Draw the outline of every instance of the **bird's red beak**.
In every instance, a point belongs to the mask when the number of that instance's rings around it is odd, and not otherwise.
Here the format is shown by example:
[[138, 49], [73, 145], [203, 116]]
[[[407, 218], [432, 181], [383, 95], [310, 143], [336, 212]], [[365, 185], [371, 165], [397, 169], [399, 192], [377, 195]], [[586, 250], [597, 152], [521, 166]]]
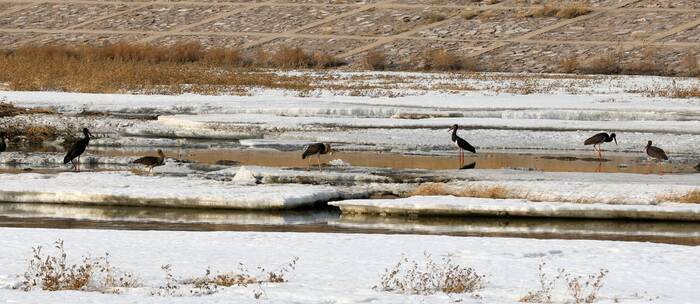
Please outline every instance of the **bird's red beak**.
[[446, 131], [451, 132], [453, 129], [453, 127], [451, 127]]

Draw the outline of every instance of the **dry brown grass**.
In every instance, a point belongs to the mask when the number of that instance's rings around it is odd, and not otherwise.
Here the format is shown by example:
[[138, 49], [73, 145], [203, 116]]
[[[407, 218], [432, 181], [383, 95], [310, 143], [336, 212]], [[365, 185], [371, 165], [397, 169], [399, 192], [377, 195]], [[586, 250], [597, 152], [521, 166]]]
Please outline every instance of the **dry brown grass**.
[[667, 201], [681, 203], [700, 204], [700, 190], [692, 190], [687, 193], [683, 194], [679, 194], [659, 196], [657, 199], [659, 201]]
[[698, 57], [694, 52], [690, 51], [688, 51], [686, 55], [684, 57], [681, 63], [685, 70], [685, 76], [696, 77], [700, 76], [700, 64], [697, 62], [699, 61]]
[[442, 21], [446, 19], [446, 16], [443, 14], [438, 13], [434, 12], [430, 12], [425, 14], [421, 17], [424, 19], [429, 23], [433, 23]]
[[369, 51], [365, 56], [363, 62], [364, 68], [372, 70], [385, 70], [387, 67], [386, 57], [384, 53], [377, 51]]
[[544, 269], [545, 263], [539, 264], [539, 289], [528, 292], [528, 294], [520, 298], [518, 302], [531, 303], [559, 303], [554, 298], [555, 291], [558, 283], [565, 283], [567, 288], [566, 292], [571, 299], [560, 300], [563, 303], [595, 303], [599, 298], [599, 290], [603, 287], [605, 278], [609, 271], [606, 269], [601, 269], [596, 273], [588, 275], [586, 278], [568, 272], [560, 267], [552, 277], [548, 276]]
[[574, 73], [578, 71], [580, 67], [580, 63], [577, 56], [571, 56], [562, 60], [559, 64], [561, 70], [565, 73]]
[[310, 54], [298, 48], [283, 48], [273, 53], [261, 51], [246, 55], [237, 50], [220, 48], [204, 49], [197, 43], [185, 43], [172, 46], [159, 46], [119, 43], [105, 46], [27, 46], [4, 52], [0, 55], [0, 81], [8, 83], [11, 90], [50, 90], [101, 93], [116, 93], [120, 92], [178, 94], [188, 92], [210, 94], [226, 93], [243, 95], [250, 87], [259, 87], [308, 91], [311, 87], [307, 76], [287, 76], [251, 70], [254, 67], [288, 69], [337, 67], [346, 63], [330, 55], [320, 52]]
[[632, 75], [660, 75], [664, 74], [664, 70], [660, 63], [657, 62], [658, 54], [658, 49], [654, 47], [645, 47], [642, 51], [642, 55], [640, 59], [636, 61], [630, 62], [623, 65], [622, 73]]
[[55, 110], [44, 108], [21, 108], [17, 107], [13, 104], [0, 101], [0, 117], [10, 117], [19, 115], [40, 114], [56, 114]]
[[424, 57], [425, 65], [425, 69], [429, 70], [446, 71], [456, 71], [462, 69], [462, 60], [458, 57], [444, 49], [433, 49], [425, 52]]
[[513, 193], [506, 188], [501, 186], [472, 186], [474, 187], [467, 186], [464, 188], [450, 187], [443, 183], [423, 183], [410, 193], [411, 196], [430, 196], [449, 195], [461, 197], [491, 198], [495, 199], [516, 198], [514, 193]]
[[108, 259], [108, 255], [100, 258], [85, 257], [80, 263], [72, 264], [68, 263], [68, 256], [64, 248], [63, 240], [59, 240], [54, 243], [56, 251], [56, 255], [44, 255], [41, 246], [32, 248], [33, 254], [29, 262], [28, 268], [22, 276], [23, 280], [20, 288], [26, 292], [36, 288], [48, 291], [73, 290], [80, 290], [110, 292], [119, 292], [115, 289], [123, 288], [138, 287], [140, 283], [131, 273], [123, 272], [112, 266]]
[[585, 2], [576, 2], [565, 4], [555, 5], [545, 4], [532, 8], [529, 10], [520, 14], [519, 17], [524, 18], [531, 18], [554, 17], [568, 19], [575, 18], [579, 16], [585, 15], [591, 12], [590, 5]]
[[479, 16], [480, 12], [476, 10], [465, 10], [465, 11], [461, 13], [462, 18], [466, 20], [470, 20]]
[[62, 136], [66, 135], [65, 132], [62, 132], [55, 127], [50, 125], [38, 124], [8, 124], [0, 123], [0, 127], [6, 134], [7, 138], [12, 140], [22, 138], [26, 140], [26, 143], [31, 145], [40, 144], [47, 141], [52, 141]]
[[618, 74], [622, 72], [621, 62], [622, 56], [621, 52], [617, 51], [610, 51], [589, 59], [579, 65], [579, 70], [584, 73], [589, 74]]
[[435, 262], [427, 252], [424, 256], [424, 261], [420, 263], [415, 260], [409, 261], [406, 257], [402, 257], [397, 264], [390, 269], [386, 269], [384, 274], [381, 275], [379, 284], [372, 288], [376, 290], [408, 294], [412, 294], [427, 295], [442, 292], [448, 294], [460, 294], [469, 293], [476, 297], [480, 296], [475, 293], [484, 288], [486, 284], [484, 275], [480, 275], [472, 267], [465, 267], [455, 264], [449, 256], [442, 259], [441, 263]]

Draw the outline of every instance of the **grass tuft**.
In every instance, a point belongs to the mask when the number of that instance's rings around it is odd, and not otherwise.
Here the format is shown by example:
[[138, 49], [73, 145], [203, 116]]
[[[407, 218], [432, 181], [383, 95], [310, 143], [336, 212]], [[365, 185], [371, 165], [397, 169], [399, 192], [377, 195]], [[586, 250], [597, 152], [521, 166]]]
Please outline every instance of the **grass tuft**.
[[455, 264], [451, 257], [445, 257], [439, 262], [434, 261], [430, 254], [424, 253], [424, 261], [420, 263], [414, 259], [409, 261], [406, 257], [402, 257], [391, 269], [386, 269], [384, 274], [380, 275], [380, 283], [372, 288], [377, 290], [407, 294], [429, 295], [441, 292], [448, 294], [460, 294], [469, 293], [476, 297], [480, 297], [476, 292], [483, 289], [486, 284], [484, 275], [480, 275], [472, 267], [466, 267]]
[[608, 269], [600, 269], [597, 273], [591, 274], [586, 277], [575, 275], [566, 271], [566, 270], [560, 267], [552, 277], [548, 276], [544, 269], [545, 263], [539, 264], [539, 289], [528, 292], [528, 294], [520, 298], [518, 302], [531, 303], [555, 303], [554, 294], [558, 283], [565, 283], [567, 288], [566, 292], [571, 299], [563, 300], [562, 303], [595, 303], [599, 298], [599, 290], [604, 286], [604, 279], [608, 273]]
[[41, 246], [33, 247], [31, 256], [28, 267], [23, 276], [20, 289], [27, 291], [37, 288], [47, 291], [76, 290], [85, 291], [119, 292], [119, 288], [130, 288], [142, 286], [140, 282], [133, 274], [121, 271], [110, 264], [107, 253], [104, 257], [96, 258], [84, 257], [80, 263], [72, 264], [68, 262], [68, 255], [65, 250], [63, 240], [58, 240], [54, 243], [55, 255], [44, 254]]
[[556, 5], [545, 4], [533, 8], [523, 13], [519, 14], [519, 17], [526, 18], [559, 17], [557, 18], [569, 19], [588, 14], [592, 11], [586, 2], [577, 2], [573, 3]]

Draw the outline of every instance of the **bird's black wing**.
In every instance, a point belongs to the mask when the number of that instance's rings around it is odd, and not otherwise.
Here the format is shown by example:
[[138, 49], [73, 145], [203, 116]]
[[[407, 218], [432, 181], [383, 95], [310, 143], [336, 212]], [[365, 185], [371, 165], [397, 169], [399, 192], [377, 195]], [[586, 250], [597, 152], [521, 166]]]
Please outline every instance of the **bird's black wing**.
[[66, 164], [82, 154], [85, 150], [87, 146], [88, 142], [84, 139], [80, 139], [73, 145], [64, 158], [64, 164]]
[[600, 133], [596, 134], [584, 141], [584, 145], [591, 145], [598, 144], [604, 142], [604, 141], [607, 136], [607, 134], [603, 132], [604, 133]]
[[647, 149], [647, 154], [652, 157], [659, 159], [668, 160], [668, 156], [666, 155], [665, 151], [660, 148], [652, 146]]
[[144, 164], [142, 165], [151, 166], [157, 165], [160, 161], [160, 159], [159, 157], [149, 156], [145, 156], [147, 157], [142, 157], [133, 161], [133, 163]]
[[476, 153], [476, 149], [470, 144], [465, 140], [459, 137], [457, 139], [457, 143], [459, 147], [465, 150], [469, 151], [473, 153]]
[[312, 155], [318, 154], [319, 153], [325, 148], [323, 144], [321, 143], [314, 143], [316, 144], [312, 144], [307, 147], [302, 154], [302, 159], [304, 159], [309, 156]]

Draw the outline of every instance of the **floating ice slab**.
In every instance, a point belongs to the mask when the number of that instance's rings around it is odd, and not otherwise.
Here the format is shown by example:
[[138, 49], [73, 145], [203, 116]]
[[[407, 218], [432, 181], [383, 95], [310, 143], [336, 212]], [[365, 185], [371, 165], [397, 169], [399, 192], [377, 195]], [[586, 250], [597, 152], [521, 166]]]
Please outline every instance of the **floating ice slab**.
[[35, 174], [0, 174], [0, 201], [23, 203], [56, 203], [79, 204], [117, 205], [204, 208], [259, 209], [285, 209], [309, 205], [334, 199], [340, 196], [339, 192], [330, 187], [309, 185], [259, 185], [251, 186], [237, 185], [233, 183], [210, 180], [203, 180], [192, 177], [141, 176], [126, 172], [85, 172], [81, 173], [63, 173], [55, 175]]
[[700, 221], [700, 204], [677, 204], [669, 203], [657, 205], [630, 205], [562, 203], [552, 202], [535, 202], [517, 199], [492, 199], [446, 196], [415, 196], [402, 199], [347, 200], [329, 203], [333, 205], [339, 207], [343, 213], [363, 214], [362, 213], [382, 214], [415, 215], [474, 216], [502, 216], [535, 217], [586, 218], [597, 219], [641, 219], [664, 220]]

